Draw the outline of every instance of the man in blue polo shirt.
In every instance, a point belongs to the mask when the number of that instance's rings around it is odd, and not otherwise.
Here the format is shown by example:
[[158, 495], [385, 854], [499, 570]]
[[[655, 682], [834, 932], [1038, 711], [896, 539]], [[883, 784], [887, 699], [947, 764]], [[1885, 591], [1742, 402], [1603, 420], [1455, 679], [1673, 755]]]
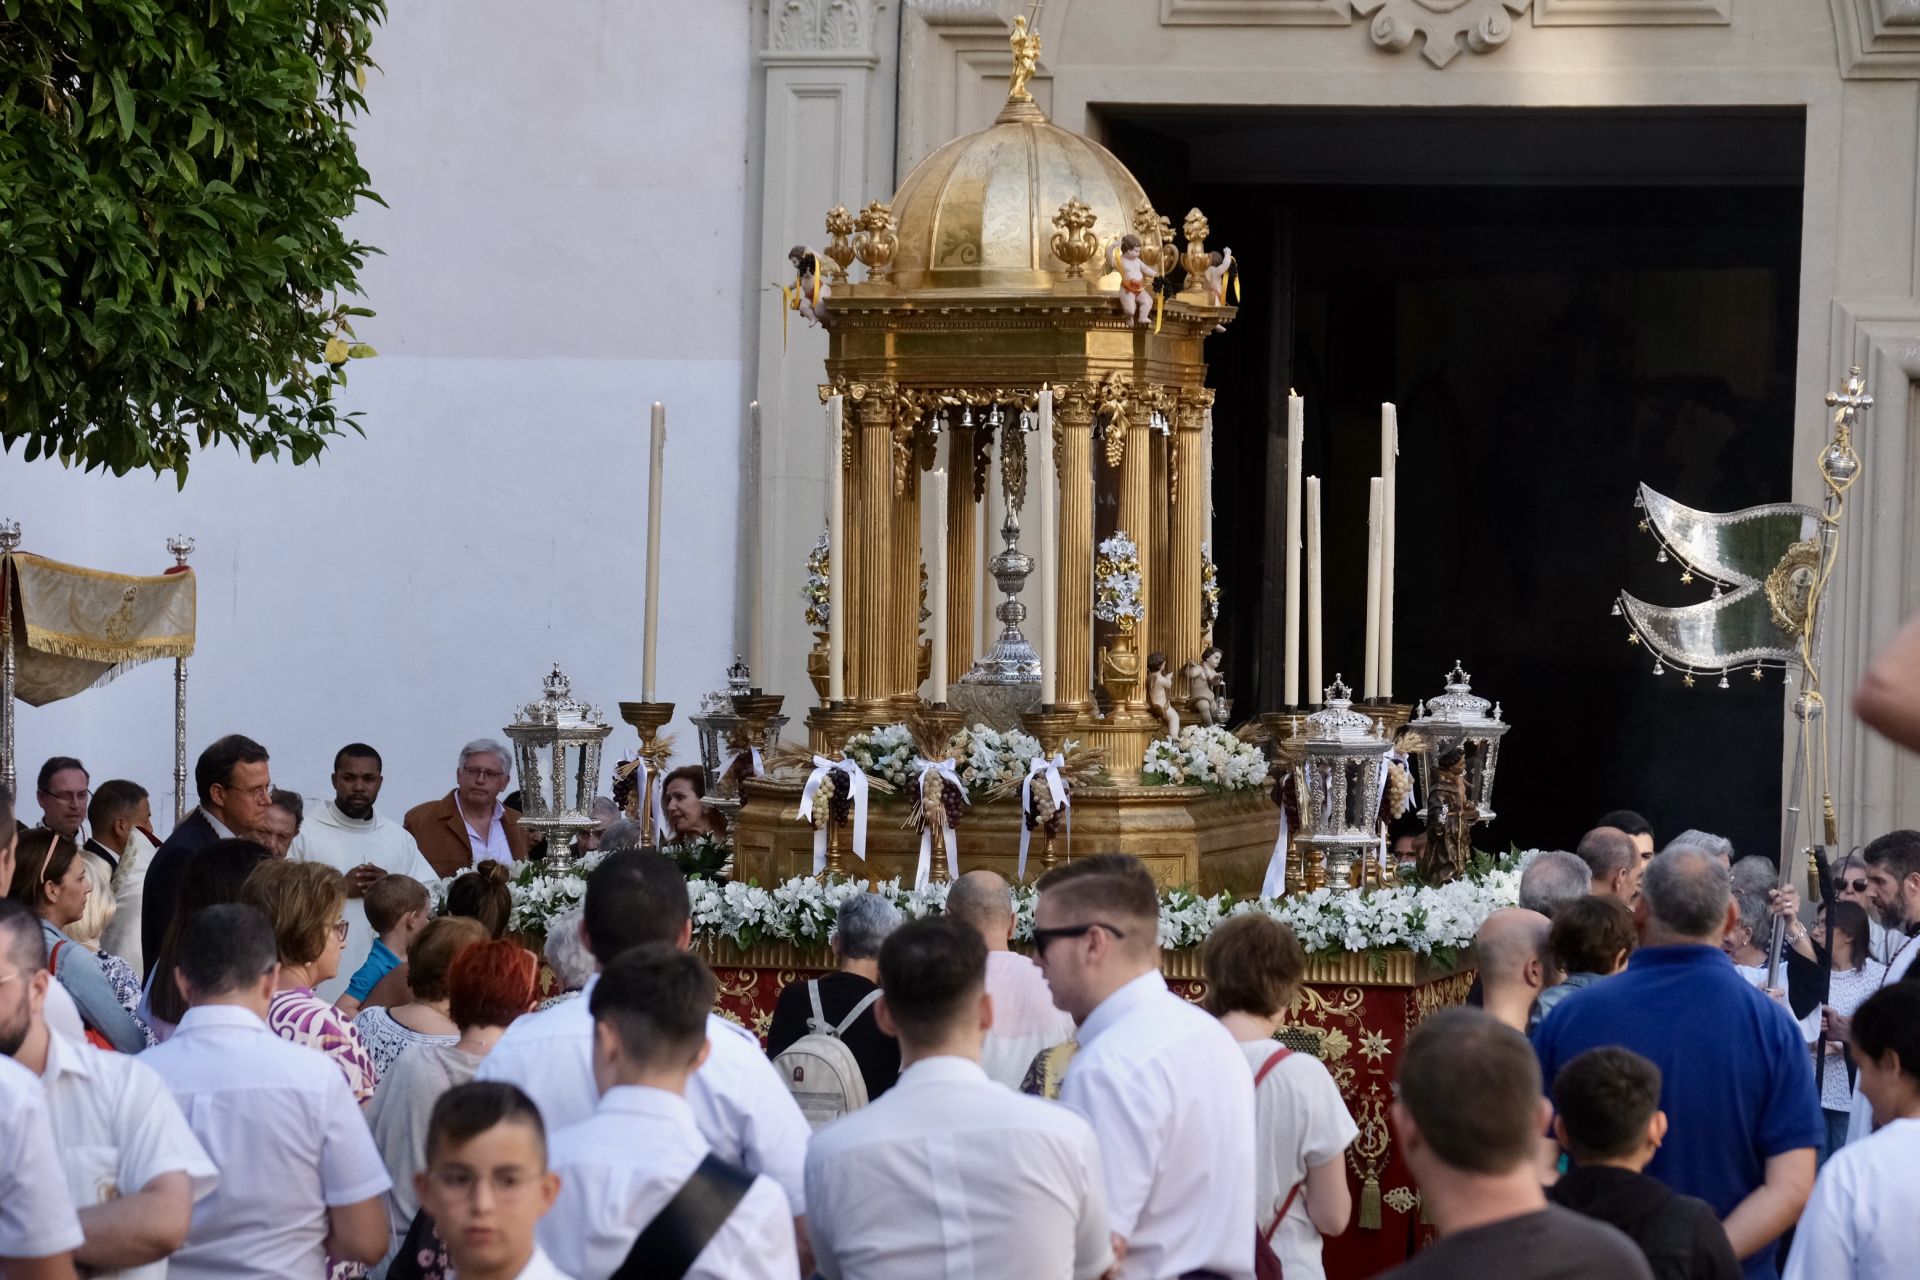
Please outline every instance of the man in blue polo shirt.
[[1624, 973], [1567, 996], [1538, 1027], [1534, 1042], [1547, 1082], [1578, 1053], [1600, 1046], [1621, 1045], [1655, 1062], [1663, 1076], [1660, 1106], [1672, 1122], [1665, 1143], [1645, 1170], [1675, 1191], [1704, 1200], [1720, 1215], [1748, 1280], [1775, 1278], [1775, 1240], [1795, 1222], [1811, 1191], [1824, 1124], [1802, 1035], [1784, 1006], [1743, 980], [1719, 947], [1737, 917], [1725, 865], [1700, 849], [1672, 846], [1648, 865], [1634, 913], [1642, 942]]

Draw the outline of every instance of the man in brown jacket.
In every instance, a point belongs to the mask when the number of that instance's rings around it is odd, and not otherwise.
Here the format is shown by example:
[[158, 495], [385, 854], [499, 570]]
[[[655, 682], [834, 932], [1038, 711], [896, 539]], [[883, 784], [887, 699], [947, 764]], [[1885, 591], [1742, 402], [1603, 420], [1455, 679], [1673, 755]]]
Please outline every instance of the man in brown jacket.
[[519, 812], [505, 807], [499, 799], [510, 781], [511, 765], [508, 749], [496, 740], [482, 738], [469, 743], [461, 750], [454, 789], [441, 799], [417, 805], [406, 813], [403, 824], [437, 874], [444, 877], [487, 860], [509, 863], [526, 859], [530, 840], [519, 824]]

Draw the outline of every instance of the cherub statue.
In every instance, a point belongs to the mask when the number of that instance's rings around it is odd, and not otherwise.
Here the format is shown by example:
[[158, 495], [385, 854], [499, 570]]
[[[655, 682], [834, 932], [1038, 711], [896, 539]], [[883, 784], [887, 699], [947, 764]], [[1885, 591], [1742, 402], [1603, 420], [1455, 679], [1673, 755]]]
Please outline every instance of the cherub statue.
[[1145, 326], [1151, 322], [1154, 306], [1152, 282], [1160, 273], [1142, 260], [1142, 242], [1138, 234], [1128, 233], [1109, 249], [1107, 269], [1121, 274], [1120, 304], [1123, 314], [1136, 324]]
[[1168, 738], [1177, 738], [1180, 731], [1179, 715], [1172, 698], [1173, 678], [1167, 669], [1168, 665], [1164, 652], [1155, 651], [1147, 657], [1146, 694], [1149, 712], [1165, 724]]
[[1182, 668], [1181, 675], [1187, 686], [1187, 701], [1193, 712], [1197, 723], [1209, 726], [1220, 724], [1223, 718], [1219, 713], [1218, 706], [1224, 687], [1224, 680], [1220, 672], [1222, 653], [1217, 647], [1207, 647], [1199, 662], [1189, 662]]
[[[1238, 268], [1230, 247], [1212, 251], [1208, 254], [1209, 265], [1204, 274], [1204, 282], [1209, 304], [1215, 307], [1225, 306], [1229, 282]], [[1214, 332], [1225, 332], [1225, 324], [1216, 324]]]
[[788, 257], [796, 272], [796, 282], [789, 294], [789, 306], [800, 313], [809, 323], [817, 325], [824, 323], [826, 303], [831, 291], [823, 279], [818, 255], [805, 245], [796, 245], [790, 251]]
[[1033, 101], [1027, 86], [1036, 69], [1041, 46], [1040, 36], [1028, 31], [1028, 20], [1023, 14], [1014, 18], [1009, 40], [1013, 61], [1008, 98], [1009, 102], [1027, 103]]

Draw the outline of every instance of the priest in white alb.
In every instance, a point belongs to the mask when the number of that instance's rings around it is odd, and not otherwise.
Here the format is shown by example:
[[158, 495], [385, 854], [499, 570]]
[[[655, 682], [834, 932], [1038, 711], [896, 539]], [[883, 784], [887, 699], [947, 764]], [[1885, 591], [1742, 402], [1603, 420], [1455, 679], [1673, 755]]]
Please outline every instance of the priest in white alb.
[[321, 1000], [335, 1001], [370, 951], [374, 938], [364, 910], [364, 893], [388, 874], [404, 874], [430, 885], [438, 878], [412, 837], [400, 823], [381, 817], [374, 808], [383, 782], [381, 757], [373, 747], [357, 743], [342, 748], [336, 755], [332, 776], [335, 797], [309, 806], [306, 818], [287, 855], [293, 859], [324, 862], [347, 877], [348, 898], [345, 909], [348, 931], [337, 976], [315, 989]]

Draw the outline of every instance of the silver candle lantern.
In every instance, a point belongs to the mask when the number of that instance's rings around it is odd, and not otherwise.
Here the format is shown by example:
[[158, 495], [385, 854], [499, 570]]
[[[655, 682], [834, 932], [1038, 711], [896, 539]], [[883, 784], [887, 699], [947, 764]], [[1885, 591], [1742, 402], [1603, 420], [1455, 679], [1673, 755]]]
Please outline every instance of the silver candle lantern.
[[1422, 817], [1427, 816], [1427, 799], [1444, 769], [1455, 766], [1449, 758], [1457, 749], [1461, 754], [1457, 765], [1465, 770], [1460, 785], [1477, 810], [1476, 822], [1486, 822], [1496, 817], [1491, 800], [1501, 739], [1510, 727], [1503, 720], [1500, 706], [1471, 692], [1470, 676], [1458, 660], [1448, 676], [1445, 692], [1418, 705], [1407, 729], [1417, 742], [1413, 753], [1418, 775]]
[[1379, 721], [1352, 709], [1351, 689], [1337, 676], [1335, 682], [1324, 691], [1325, 708], [1305, 717], [1301, 730], [1283, 744], [1283, 756], [1293, 774], [1300, 808], [1300, 829], [1293, 840], [1305, 864], [1305, 881], [1311, 888], [1322, 882], [1339, 889], [1351, 883], [1354, 865], [1378, 849], [1381, 833], [1379, 815], [1390, 744]]
[[595, 825], [592, 808], [600, 772], [602, 744], [612, 727], [601, 720], [599, 709], [570, 697], [570, 681], [556, 663], [543, 684], [543, 697], [522, 707], [514, 722], [503, 729], [514, 744], [522, 804], [521, 826], [545, 838], [549, 861], [566, 861], [571, 855], [571, 842], [577, 834]]

